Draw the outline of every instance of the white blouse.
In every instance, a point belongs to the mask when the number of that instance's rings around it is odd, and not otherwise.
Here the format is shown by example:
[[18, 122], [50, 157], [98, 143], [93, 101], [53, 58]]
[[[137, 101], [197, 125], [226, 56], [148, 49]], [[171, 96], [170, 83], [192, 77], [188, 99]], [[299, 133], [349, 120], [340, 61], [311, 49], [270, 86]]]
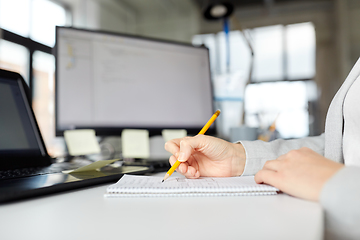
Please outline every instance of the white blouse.
[[344, 120], [343, 145], [344, 163], [349, 166], [360, 166], [360, 80], [358, 77], [349, 89], [344, 100], [343, 110]]

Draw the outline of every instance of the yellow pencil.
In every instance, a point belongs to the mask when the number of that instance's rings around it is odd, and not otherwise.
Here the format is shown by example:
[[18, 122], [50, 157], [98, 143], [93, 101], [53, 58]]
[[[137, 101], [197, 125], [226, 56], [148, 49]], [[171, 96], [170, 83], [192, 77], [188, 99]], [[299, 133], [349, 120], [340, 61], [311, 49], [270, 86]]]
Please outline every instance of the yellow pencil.
[[[202, 135], [205, 134], [205, 133], [211, 125], [216, 119], [219, 115], [220, 114], [220, 110], [217, 110], [209, 120], [200, 131], [198, 134], [198, 135]], [[175, 170], [179, 166], [181, 162], [177, 160], [174, 164], [168, 171], [162, 181], [163, 182], [172, 175], [172, 174]]]

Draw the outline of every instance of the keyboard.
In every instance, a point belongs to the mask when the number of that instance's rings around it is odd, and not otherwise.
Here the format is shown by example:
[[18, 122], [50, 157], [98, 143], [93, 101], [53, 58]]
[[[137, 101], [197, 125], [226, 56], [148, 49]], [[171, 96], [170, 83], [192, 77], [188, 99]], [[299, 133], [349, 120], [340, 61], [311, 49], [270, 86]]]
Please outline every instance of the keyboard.
[[76, 163], [55, 163], [50, 166], [46, 167], [36, 167], [26, 168], [7, 170], [0, 170], [0, 180], [1, 180], [26, 177], [54, 173], [59, 173], [65, 170], [74, 169], [75, 169], [85, 165], [84, 164], [78, 163], [74, 162]]

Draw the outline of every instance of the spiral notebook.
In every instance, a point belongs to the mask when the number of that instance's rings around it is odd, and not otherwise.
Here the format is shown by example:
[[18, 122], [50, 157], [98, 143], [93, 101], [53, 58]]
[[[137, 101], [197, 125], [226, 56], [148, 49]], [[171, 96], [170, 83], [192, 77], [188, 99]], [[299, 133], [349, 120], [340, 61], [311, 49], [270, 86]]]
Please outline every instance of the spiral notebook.
[[237, 196], [260, 195], [272, 195], [277, 194], [279, 190], [276, 188], [268, 185], [256, 183], [253, 176], [218, 178], [213, 178], [209, 177], [196, 179], [178, 178], [170, 178], [163, 182], [162, 181], [163, 177], [128, 175], [124, 175], [118, 182], [108, 187], [104, 197], [153, 197], [176, 196]]

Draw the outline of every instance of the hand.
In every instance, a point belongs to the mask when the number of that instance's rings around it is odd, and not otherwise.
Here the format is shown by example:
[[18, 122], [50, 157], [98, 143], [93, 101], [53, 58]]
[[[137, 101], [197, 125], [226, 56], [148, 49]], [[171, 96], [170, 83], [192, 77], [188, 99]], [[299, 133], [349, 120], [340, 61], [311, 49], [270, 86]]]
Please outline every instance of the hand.
[[255, 176], [255, 181], [258, 183], [265, 183], [273, 186], [288, 194], [305, 199], [315, 201], [319, 200], [321, 190], [326, 181], [332, 177], [337, 171], [341, 169], [344, 165], [328, 159], [308, 148], [302, 148], [298, 150], [293, 150], [288, 153], [281, 156], [275, 160], [271, 160], [266, 162], [262, 170], [259, 171]]
[[198, 136], [169, 140], [165, 145], [165, 149], [173, 155], [169, 159], [170, 164], [173, 165], [178, 160], [182, 162], [176, 170], [178, 172], [188, 178], [197, 178], [201, 176], [224, 177], [237, 176], [241, 175], [244, 169], [246, 156], [245, 155], [245, 151], [242, 145], [228, 142], [214, 137], [203, 135], [196, 135]]

